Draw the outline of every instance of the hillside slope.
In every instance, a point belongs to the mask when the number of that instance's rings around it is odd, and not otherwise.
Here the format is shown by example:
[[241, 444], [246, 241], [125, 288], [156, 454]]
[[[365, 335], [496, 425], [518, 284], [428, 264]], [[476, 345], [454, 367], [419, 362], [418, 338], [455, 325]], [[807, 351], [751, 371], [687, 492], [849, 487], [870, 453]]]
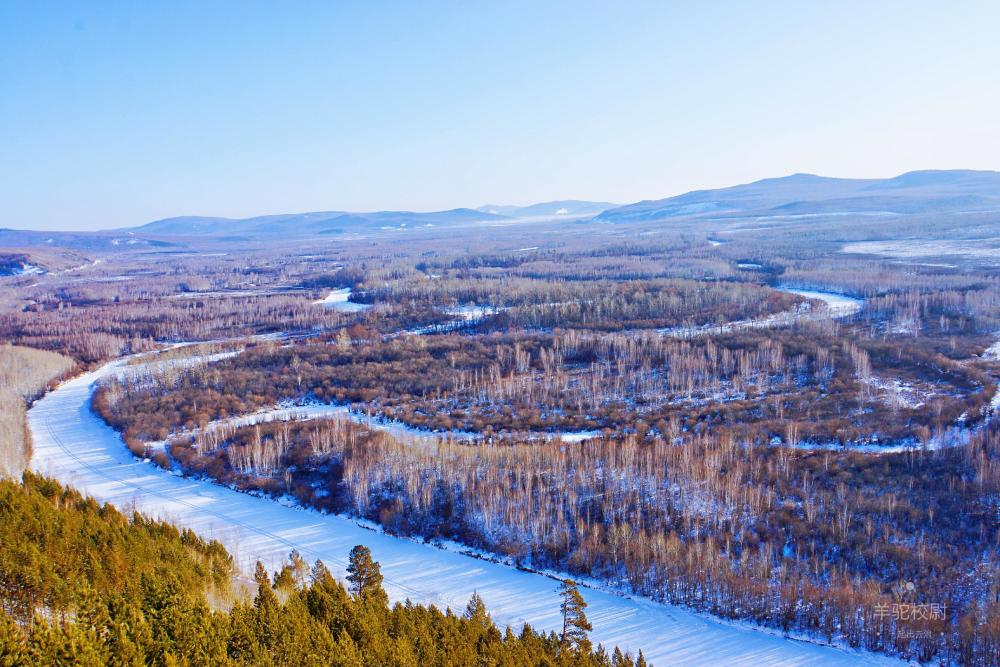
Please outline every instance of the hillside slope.
[[462, 208], [432, 212], [384, 211], [359, 213], [355, 212], [329, 211], [271, 215], [239, 219], [191, 216], [169, 218], [152, 222], [133, 228], [133, 232], [161, 236], [178, 236], [235, 235], [261, 237], [281, 235], [305, 236], [357, 232], [368, 230], [429, 226], [445, 226], [504, 220], [505, 216]]
[[1000, 211], [1000, 172], [960, 170], [913, 171], [890, 179], [842, 179], [803, 174], [767, 179], [721, 189], [699, 190], [659, 200], [644, 201], [605, 211], [595, 219], [611, 222], [646, 221], [683, 217], [715, 218], [757, 216], [768, 217], [841, 214], [901, 214], [978, 211]]

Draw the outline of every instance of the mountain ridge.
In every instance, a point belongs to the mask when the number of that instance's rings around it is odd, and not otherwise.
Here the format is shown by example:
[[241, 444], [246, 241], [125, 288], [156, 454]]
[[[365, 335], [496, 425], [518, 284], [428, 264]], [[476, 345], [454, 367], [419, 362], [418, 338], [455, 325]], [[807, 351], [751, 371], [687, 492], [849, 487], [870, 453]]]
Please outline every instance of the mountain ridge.
[[296, 234], [305, 236], [319, 234], [340, 233], [376, 229], [445, 225], [506, 220], [506, 216], [487, 213], [466, 208], [456, 208], [447, 210], [428, 212], [394, 211], [357, 212], [339, 211], [324, 211], [256, 216], [244, 218], [234, 218], [203, 216], [180, 216], [161, 219], [126, 229], [130, 232], [157, 235], [182, 236], [213, 236], [235, 234], [254, 236], [264, 236], [272, 234]]
[[574, 217], [596, 215], [606, 210], [620, 206], [621, 205], [608, 202], [569, 199], [540, 202], [524, 206], [487, 204], [476, 208], [480, 212], [496, 214], [516, 218], [545, 217]]
[[969, 170], [919, 170], [884, 179], [858, 179], [830, 177], [799, 173], [715, 189], [696, 190], [658, 200], [645, 200], [602, 212], [594, 220], [609, 222], [650, 221], [682, 217], [721, 217], [842, 214], [847, 213], [905, 214], [935, 212], [1000, 211], [1000, 172]]

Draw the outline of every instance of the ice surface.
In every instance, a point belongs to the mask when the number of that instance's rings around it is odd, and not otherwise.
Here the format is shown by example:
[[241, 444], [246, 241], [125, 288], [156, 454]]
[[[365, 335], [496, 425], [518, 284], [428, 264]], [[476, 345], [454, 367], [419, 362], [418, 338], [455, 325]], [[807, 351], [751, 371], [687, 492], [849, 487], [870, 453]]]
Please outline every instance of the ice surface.
[[372, 306], [369, 304], [356, 303], [349, 300], [352, 290], [349, 288], [342, 288], [331, 291], [326, 297], [313, 303], [321, 305], [327, 308], [344, 312], [357, 312], [366, 310]]
[[863, 300], [837, 293], [794, 288], [788, 287], [778, 287], [779, 290], [798, 295], [807, 298], [820, 300], [826, 303], [829, 309], [830, 316], [836, 318], [850, 316], [860, 311], [863, 305]]

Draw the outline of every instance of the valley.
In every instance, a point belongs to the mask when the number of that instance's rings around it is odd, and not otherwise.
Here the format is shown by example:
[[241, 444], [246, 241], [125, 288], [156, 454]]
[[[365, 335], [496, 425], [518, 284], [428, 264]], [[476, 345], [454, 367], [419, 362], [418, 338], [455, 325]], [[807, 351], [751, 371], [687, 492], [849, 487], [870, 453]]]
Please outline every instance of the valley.
[[[217, 237], [211, 220], [198, 220], [198, 234], [167, 235], [94, 253], [92, 240], [71, 249], [76, 265], [8, 276], [0, 334], [9, 343], [67, 354], [76, 374], [33, 403], [27, 414], [32, 470], [127, 512], [140, 512], [221, 541], [244, 573], [258, 562], [279, 571], [293, 552], [345, 576], [345, 555], [355, 543], [367, 545], [383, 567], [388, 598], [461, 611], [474, 592], [485, 600], [497, 624], [559, 630], [555, 576], [583, 581], [595, 642], [643, 656], [654, 664], [875, 664], [937, 660], [986, 665], [995, 651], [996, 499], [1000, 490], [996, 342], [1000, 324], [1000, 272], [983, 253], [951, 256], [948, 262], [906, 262], [884, 252], [887, 234], [901, 240], [925, 234], [921, 215], [899, 213], [883, 228], [869, 230], [851, 214], [790, 217], [748, 235], [743, 217], [608, 221], [600, 216], [503, 224], [488, 220], [471, 235], [454, 228], [373, 226], [298, 240]], [[881, 613], [903, 580], [920, 592], [913, 604], [942, 604], [948, 616], [899, 619]]]

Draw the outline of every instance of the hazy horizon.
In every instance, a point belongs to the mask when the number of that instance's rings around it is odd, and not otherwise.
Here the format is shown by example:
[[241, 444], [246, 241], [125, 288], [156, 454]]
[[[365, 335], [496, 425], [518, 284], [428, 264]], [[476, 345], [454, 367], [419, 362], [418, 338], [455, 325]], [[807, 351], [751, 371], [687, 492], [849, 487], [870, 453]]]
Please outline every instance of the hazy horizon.
[[637, 2], [628, 12], [598, 4], [467, 6], [346, 5], [205, 7], [193, 2], [162, 7], [52, 3], [0, 7], [0, 87], [5, 97], [0, 106], [2, 228], [84, 231], [125, 227], [176, 216], [246, 217], [296, 211], [433, 210], [571, 199], [629, 203], [801, 172], [852, 178], [888, 177], [919, 169], [1000, 169], [1000, 87], [996, 83], [1000, 48], [992, 34], [1000, 7], [975, 1], [939, 8], [930, 3], [843, 4], [817, 8], [777, 2], [762, 7], [678, 8]]

